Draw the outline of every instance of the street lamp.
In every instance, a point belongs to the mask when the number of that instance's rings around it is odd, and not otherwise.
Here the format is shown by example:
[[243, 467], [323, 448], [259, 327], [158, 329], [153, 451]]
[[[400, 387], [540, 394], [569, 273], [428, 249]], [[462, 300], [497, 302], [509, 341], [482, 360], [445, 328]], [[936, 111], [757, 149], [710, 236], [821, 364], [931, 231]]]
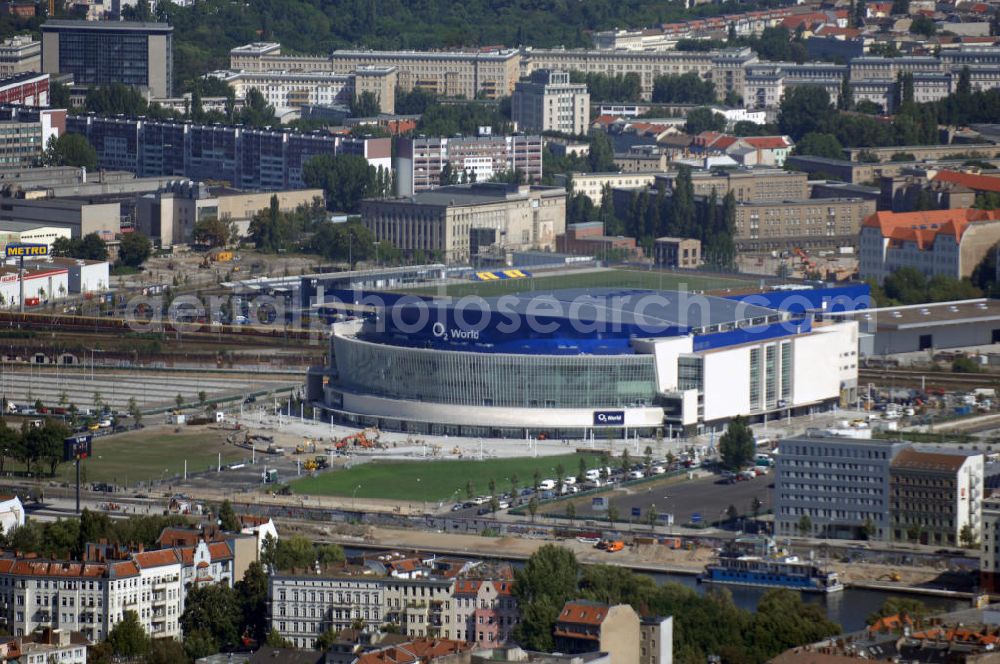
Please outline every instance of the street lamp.
[[356, 505], [356, 495], [357, 491], [362, 487], [361, 483], [354, 488], [352, 495], [352, 508], [357, 506]]

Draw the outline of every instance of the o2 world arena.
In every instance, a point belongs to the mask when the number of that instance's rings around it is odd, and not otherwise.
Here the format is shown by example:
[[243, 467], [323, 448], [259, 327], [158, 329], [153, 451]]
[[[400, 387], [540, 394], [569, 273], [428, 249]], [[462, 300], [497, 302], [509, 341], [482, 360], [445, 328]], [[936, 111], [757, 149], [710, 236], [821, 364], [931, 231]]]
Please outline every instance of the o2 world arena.
[[721, 428], [733, 416], [744, 415], [755, 421], [824, 410], [856, 398], [858, 333], [857, 322], [826, 320], [828, 313], [869, 307], [867, 286], [840, 288], [782, 291], [723, 297], [674, 291], [597, 289], [533, 292], [490, 298], [437, 299], [378, 292], [341, 291], [324, 295], [322, 310], [333, 320], [328, 364], [309, 371], [307, 398], [334, 421], [413, 433], [492, 437], [586, 438], [591, 436], [674, 435]]

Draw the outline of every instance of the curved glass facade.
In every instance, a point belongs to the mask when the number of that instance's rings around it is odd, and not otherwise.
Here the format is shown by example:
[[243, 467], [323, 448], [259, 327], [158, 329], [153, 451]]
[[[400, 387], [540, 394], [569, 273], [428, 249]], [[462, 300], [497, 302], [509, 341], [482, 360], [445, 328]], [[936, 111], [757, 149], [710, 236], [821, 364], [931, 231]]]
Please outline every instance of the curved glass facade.
[[418, 349], [370, 343], [353, 337], [334, 335], [332, 351], [337, 383], [350, 391], [389, 398], [472, 406], [563, 408], [634, 407], [653, 404], [656, 391], [654, 359], [652, 355], [595, 356], [591, 355], [561, 356], [498, 354]]

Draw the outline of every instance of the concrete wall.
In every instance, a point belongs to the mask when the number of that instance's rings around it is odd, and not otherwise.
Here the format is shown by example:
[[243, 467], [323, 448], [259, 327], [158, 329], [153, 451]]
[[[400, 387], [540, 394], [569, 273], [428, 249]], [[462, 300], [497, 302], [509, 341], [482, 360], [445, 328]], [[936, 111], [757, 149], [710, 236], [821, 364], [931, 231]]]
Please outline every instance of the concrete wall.
[[608, 613], [601, 626], [601, 634], [599, 650], [610, 654], [612, 664], [636, 664], [640, 657], [640, 631], [638, 614], [630, 605], [623, 604], [609, 607]]

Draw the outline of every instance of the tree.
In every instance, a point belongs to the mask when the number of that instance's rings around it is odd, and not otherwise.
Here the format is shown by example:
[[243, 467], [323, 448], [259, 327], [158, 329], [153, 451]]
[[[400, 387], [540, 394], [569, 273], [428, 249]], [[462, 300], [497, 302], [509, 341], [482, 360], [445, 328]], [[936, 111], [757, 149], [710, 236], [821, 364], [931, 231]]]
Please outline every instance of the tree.
[[574, 502], [568, 502], [565, 511], [566, 517], [570, 520], [571, 524], [575, 520], [576, 514], [576, 508]]
[[609, 504], [607, 511], [607, 517], [610, 524], [613, 529], [615, 524], [618, 520], [620, 515], [618, 508], [613, 504]]
[[556, 475], [556, 486], [557, 494], [561, 494], [562, 492], [565, 481], [566, 474], [565, 468], [560, 462], [555, 469]]
[[97, 233], [90, 233], [81, 238], [57, 238], [52, 244], [52, 254], [58, 256], [89, 260], [105, 261], [108, 257], [106, 245]]
[[644, 450], [644, 455], [643, 459], [644, 465], [647, 470], [651, 470], [653, 463], [653, 449], [651, 445], [647, 445]]
[[260, 128], [279, 125], [280, 123], [275, 116], [275, 110], [273, 106], [269, 105], [261, 92], [255, 88], [250, 88], [246, 95], [243, 107], [239, 114], [239, 124]]
[[728, 425], [726, 431], [720, 439], [719, 452], [723, 466], [732, 471], [738, 471], [753, 459], [756, 449], [753, 433], [743, 416], [736, 416]]
[[816, 156], [839, 160], [844, 158], [843, 147], [834, 135], [829, 133], [809, 132], [795, 145], [795, 154]]
[[316, 650], [325, 652], [335, 643], [338, 637], [339, 633], [332, 628], [329, 628], [321, 634], [317, 639], [315, 645]]
[[585, 458], [581, 456], [579, 460], [578, 466], [577, 481], [581, 483], [586, 480], [587, 468], [587, 463]]
[[51, 137], [42, 156], [42, 163], [46, 166], [66, 166], [86, 168], [89, 172], [97, 169], [97, 154], [84, 135], [65, 133], [57, 138]]
[[489, 508], [495, 519], [496, 513], [500, 507], [500, 503], [499, 498], [495, 495], [491, 495], [489, 501]]
[[868, 615], [865, 622], [870, 625], [876, 623], [880, 619], [886, 617], [900, 615], [906, 615], [917, 621], [927, 616], [931, 613], [930, 608], [922, 601], [918, 599], [910, 597], [891, 596], [886, 599], [878, 610]]
[[181, 393], [177, 393], [175, 397], [175, 404], [177, 409], [181, 409], [185, 402], [184, 398]]
[[824, 132], [830, 124], [835, 112], [831, 104], [829, 95], [823, 87], [815, 85], [800, 85], [786, 91], [780, 103], [778, 121], [780, 133], [790, 135], [796, 142], [811, 132]]
[[518, 492], [519, 484], [519, 478], [517, 473], [513, 473], [510, 478], [511, 494], [512, 497], [516, 497]]
[[148, 259], [152, 252], [152, 244], [149, 238], [136, 230], [123, 235], [120, 242], [118, 262], [122, 265], [133, 268], [138, 268]]
[[235, 241], [238, 235], [234, 222], [225, 220], [213, 216], [198, 221], [193, 228], [193, 237], [196, 242], [207, 245], [209, 247], [223, 247]]
[[756, 496], [754, 496], [751, 502], [751, 510], [754, 520], [756, 520], [761, 509], [763, 505], [761, 500]]
[[349, 103], [351, 116], [356, 117], [371, 117], [379, 115], [381, 111], [379, 100], [377, 96], [371, 91], [364, 91], [359, 95], [353, 96]]
[[391, 193], [391, 188], [386, 185], [384, 175], [380, 187], [378, 170], [359, 155], [346, 154], [334, 155], [325, 154], [312, 157], [303, 166], [303, 179], [307, 186], [324, 189], [328, 210], [353, 213], [359, 210], [361, 199], [368, 197], [385, 197]]
[[127, 406], [127, 410], [135, 425], [140, 425], [142, 418], [142, 411], [137, 402], [134, 396], [129, 398]]
[[368, 260], [374, 256], [376, 252], [375, 237], [369, 229], [357, 220], [351, 220], [346, 223], [328, 224], [321, 226], [312, 238], [309, 245], [310, 250], [330, 260], [348, 262], [353, 267], [359, 261]]
[[804, 537], [808, 536], [812, 533], [813, 525], [811, 519], [808, 515], [803, 515], [800, 519], [798, 523], [798, 528], [800, 535]]
[[316, 560], [316, 552], [311, 541], [301, 536], [295, 536], [278, 540], [275, 550], [274, 565], [279, 571], [297, 569], [301, 570], [313, 566]]
[[475, 495], [475, 491], [473, 483], [471, 480], [467, 480], [465, 487], [465, 491], [467, 499], [472, 499]]
[[21, 436], [18, 430], [9, 427], [4, 419], [0, 416], [0, 474], [4, 473], [6, 459], [10, 456], [17, 456], [17, 452], [21, 442]]
[[528, 504], [528, 508], [530, 515], [532, 523], [534, 523], [539, 506], [537, 495], [532, 495], [530, 499]]
[[576, 596], [580, 568], [574, 554], [566, 548], [548, 544], [539, 548], [528, 560], [523, 568], [515, 571], [513, 591], [522, 612], [522, 619], [514, 629], [514, 638], [525, 650], [551, 651], [553, 646], [552, 630], [563, 604]]
[[910, 32], [914, 34], [919, 34], [929, 38], [937, 33], [937, 24], [930, 18], [923, 14], [918, 14], [912, 21], [910, 29]]
[[235, 584], [235, 588], [241, 608], [242, 616], [242, 624], [251, 637], [260, 641], [266, 637], [268, 615], [267, 611], [268, 585], [268, 578], [261, 562], [254, 561], [250, 563], [242, 579]]
[[646, 515], [646, 521], [649, 526], [653, 528], [656, 524], [659, 516], [657, 511], [655, 505], [651, 505], [647, 510]]
[[717, 98], [714, 84], [710, 81], [704, 80], [696, 73], [691, 72], [683, 75], [667, 75], [656, 77], [653, 82], [652, 102], [707, 104], [716, 102]]
[[191, 587], [187, 593], [184, 611], [180, 618], [180, 623], [185, 635], [185, 641], [190, 634], [203, 629], [215, 645], [214, 653], [222, 649], [235, 647], [239, 644], [244, 619], [243, 608], [236, 590], [220, 583]]
[[139, 620], [138, 614], [131, 610], [126, 610], [121, 621], [115, 624], [113, 628], [108, 632], [107, 640], [114, 654], [120, 657], [142, 657], [146, 655], [150, 647], [149, 638]]
[[966, 523], [961, 527], [959, 538], [961, 544], [963, 548], [978, 548], [978, 542], [973, 529], [970, 523]]
[[179, 641], [173, 638], [158, 638], [156, 639], [151, 639], [149, 650], [145, 658], [145, 664], [175, 664], [186, 660], [186, 656], [184, 645]]
[[532, 482], [533, 490], [536, 494], [538, 492], [539, 486], [541, 482], [541, 475], [540, 471], [536, 468], [533, 472]]
[[326, 544], [320, 546], [315, 549], [316, 558], [321, 565], [339, 565], [346, 561], [346, 556], [342, 546], [335, 544]]
[[696, 135], [706, 131], [713, 131], [720, 132], [725, 130], [727, 123], [725, 116], [707, 107], [700, 107], [691, 110], [688, 112], [684, 129], [687, 134]]
[[219, 524], [223, 531], [239, 533], [242, 529], [242, 526], [234, 510], [230, 501], [228, 499], [224, 500], [219, 509], [218, 516]]

